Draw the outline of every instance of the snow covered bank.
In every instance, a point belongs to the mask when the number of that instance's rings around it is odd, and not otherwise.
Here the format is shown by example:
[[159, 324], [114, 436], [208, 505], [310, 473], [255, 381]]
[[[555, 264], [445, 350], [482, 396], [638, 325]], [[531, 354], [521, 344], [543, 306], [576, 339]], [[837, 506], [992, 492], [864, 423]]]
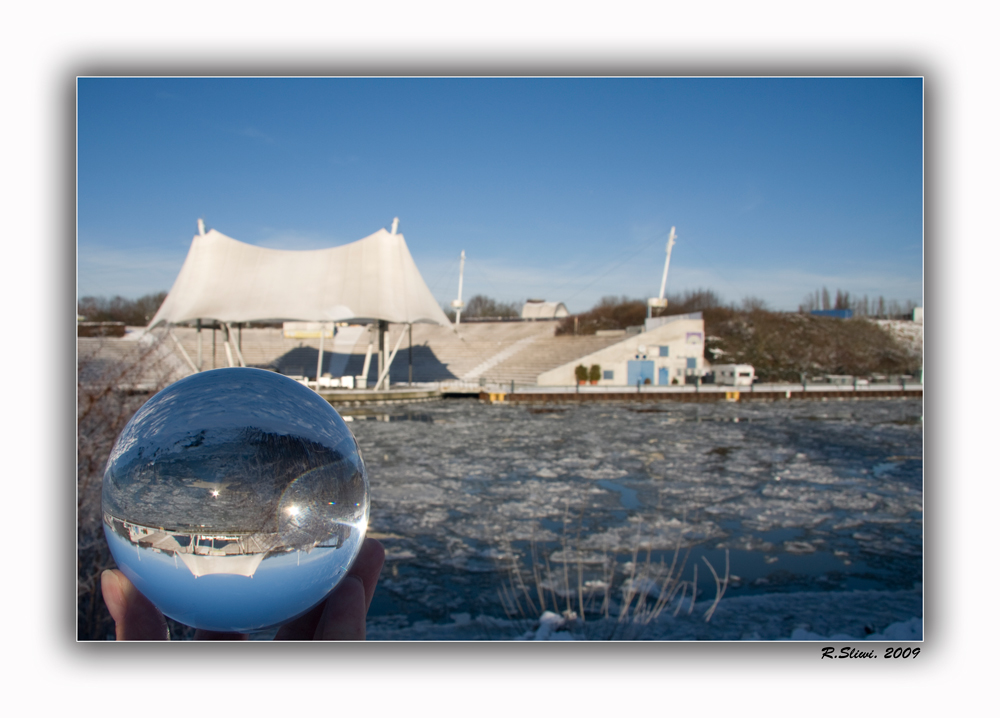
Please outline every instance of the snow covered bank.
[[665, 613], [650, 625], [622, 624], [611, 618], [585, 621], [568, 620], [552, 612], [545, 613], [541, 618], [517, 620], [484, 616], [473, 618], [467, 613], [453, 614], [449, 623], [418, 621], [410, 624], [401, 616], [372, 617], [368, 624], [368, 640], [454, 640], [577, 640], [752, 641], [794, 640], [811, 641], [909, 641], [922, 640], [922, 595], [919, 589], [908, 591], [807, 592], [759, 595], [725, 599], [720, 602], [710, 622], [705, 622], [703, 615], [711, 602], [698, 602], [690, 614], [683, 610], [676, 616]]

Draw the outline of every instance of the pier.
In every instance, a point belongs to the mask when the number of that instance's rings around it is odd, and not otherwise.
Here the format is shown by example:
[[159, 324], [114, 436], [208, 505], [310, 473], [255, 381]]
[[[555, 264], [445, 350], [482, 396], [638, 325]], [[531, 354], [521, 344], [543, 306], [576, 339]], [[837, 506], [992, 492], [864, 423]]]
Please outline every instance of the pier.
[[731, 402], [812, 400], [817, 401], [845, 401], [888, 398], [919, 399], [923, 398], [923, 386], [919, 384], [907, 385], [879, 384], [854, 387], [841, 385], [766, 384], [754, 386], [677, 386], [665, 387], [642, 385], [634, 388], [586, 386], [570, 387], [516, 387], [514, 392], [504, 389], [484, 390], [479, 393], [479, 400], [490, 403], [575, 403], [598, 402], [662, 402], [667, 401], [693, 403], [727, 401]]

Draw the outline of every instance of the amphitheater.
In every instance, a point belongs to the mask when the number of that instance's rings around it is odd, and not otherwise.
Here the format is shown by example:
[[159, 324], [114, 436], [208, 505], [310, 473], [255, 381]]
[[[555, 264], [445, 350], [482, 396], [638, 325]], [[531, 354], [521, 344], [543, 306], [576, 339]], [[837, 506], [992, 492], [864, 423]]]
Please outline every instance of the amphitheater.
[[[558, 322], [552, 321], [490, 322], [460, 324], [457, 328], [427, 324], [414, 324], [412, 331], [412, 382], [417, 383], [501, 383], [535, 384], [539, 374], [621, 340], [621, 337], [594, 337], [554, 336]], [[315, 378], [320, 339], [286, 339], [279, 327], [242, 330], [241, 352], [247, 365], [275, 370], [283, 374]], [[329, 340], [324, 341], [324, 372], [335, 376], [361, 376], [370, 335], [364, 326], [341, 327], [331, 347]], [[404, 337], [389, 372], [390, 386], [410, 381], [409, 338]], [[197, 357], [197, 330], [174, 326], [174, 332], [192, 359]], [[407, 332], [407, 325], [390, 324], [386, 337], [387, 353], [395, 346], [400, 334]], [[203, 366], [211, 366], [211, 332], [203, 332]], [[372, 356], [367, 379], [373, 384], [377, 378], [376, 358]], [[226, 366], [226, 356], [216, 345], [216, 366]]]
[[[623, 340], [621, 336], [556, 336], [557, 321], [467, 322], [454, 327], [420, 323], [412, 325], [412, 366], [408, 338], [404, 336], [389, 371], [390, 386], [406, 385], [411, 381], [415, 384], [433, 384], [454, 388], [501, 384], [534, 385], [540, 374]], [[192, 372], [183, 352], [198, 365], [198, 332], [194, 327], [174, 326], [169, 330], [178, 341], [171, 341], [160, 328], [146, 334], [143, 327], [128, 327], [125, 338], [78, 338], [78, 351], [81, 363], [81, 381], [105, 376], [119, 361], [128, 366], [144, 365], [132, 382], [134, 390], [149, 390], [159, 382], [176, 380]], [[281, 327], [247, 327], [233, 330], [233, 341], [238, 344], [247, 366], [269, 369], [293, 377], [316, 378], [320, 339], [287, 338]], [[324, 339], [322, 373], [335, 377], [361, 375], [370, 338], [366, 325], [339, 326], [334, 340]], [[213, 350], [213, 330], [201, 330], [201, 370], [229, 366], [221, 330], [215, 333]], [[387, 356], [408, 325], [390, 323], [385, 342]], [[377, 359], [373, 354], [367, 375], [370, 387], [377, 379]]]

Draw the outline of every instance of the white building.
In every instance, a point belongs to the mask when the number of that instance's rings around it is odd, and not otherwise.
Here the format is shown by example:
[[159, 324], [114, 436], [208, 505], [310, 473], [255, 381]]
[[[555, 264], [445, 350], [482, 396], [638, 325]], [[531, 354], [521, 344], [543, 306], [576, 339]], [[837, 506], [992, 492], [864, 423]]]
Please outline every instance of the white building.
[[750, 386], [753, 384], [755, 374], [753, 366], [748, 364], [726, 364], [724, 365], [716, 365], [712, 367], [715, 379], [714, 380], [716, 385]]
[[528, 299], [522, 308], [521, 317], [524, 319], [554, 319], [569, 316], [568, 308], [561, 302], [549, 302], [539, 299]]
[[639, 383], [664, 386], [685, 383], [686, 376], [700, 376], [704, 374], [704, 320], [699, 312], [658, 319], [655, 328], [628, 337], [615, 344], [541, 374], [538, 378], [538, 384], [544, 386], [563, 386], [576, 384], [575, 367], [581, 364], [589, 368], [595, 364], [600, 366], [602, 376], [597, 385], [608, 386], [634, 386]]

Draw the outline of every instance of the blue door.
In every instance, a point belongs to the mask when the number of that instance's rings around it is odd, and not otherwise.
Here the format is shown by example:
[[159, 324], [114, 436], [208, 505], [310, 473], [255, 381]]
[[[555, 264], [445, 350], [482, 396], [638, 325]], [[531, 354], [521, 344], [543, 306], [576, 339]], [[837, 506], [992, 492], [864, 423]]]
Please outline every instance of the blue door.
[[659, 370], [658, 384], [662, 386], [666, 386], [670, 384], [670, 369], [667, 367], [661, 367]]
[[654, 361], [630, 360], [628, 363], [628, 384], [633, 386], [639, 383], [644, 383], [647, 378], [651, 384], [654, 380]]

